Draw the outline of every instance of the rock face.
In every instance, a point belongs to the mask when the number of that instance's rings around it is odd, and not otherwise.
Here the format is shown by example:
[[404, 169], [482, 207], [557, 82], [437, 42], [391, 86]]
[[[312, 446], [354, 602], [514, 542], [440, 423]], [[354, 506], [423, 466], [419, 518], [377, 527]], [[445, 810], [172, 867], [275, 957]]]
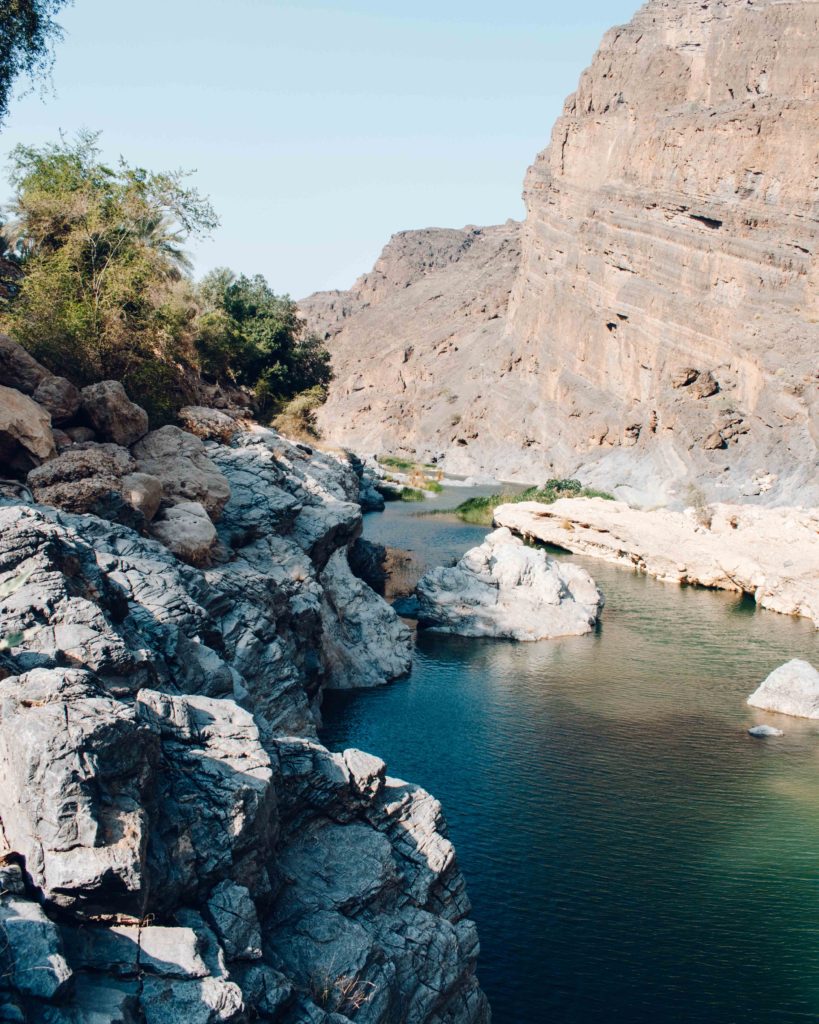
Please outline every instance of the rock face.
[[[107, 518], [13, 500], [0, 501], [0, 823], [0, 1019], [27, 1024], [249, 1024], [254, 1020], [272, 1024], [487, 1024], [490, 1013], [475, 976], [478, 943], [461, 877], [438, 803], [421, 789], [388, 777], [383, 761], [357, 750], [331, 754], [315, 740], [322, 688], [385, 683], [409, 670], [411, 639], [392, 609], [349, 570], [346, 551], [360, 533], [359, 480], [346, 459], [293, 445], [271, 430], [235, 431], [229, 446], [165, 428], [133, 448], [140, 460], [176, 457], [174, 481], [186, 477], [178, 463], [183, 445], [209, 494], [219, 493], [220, 520], [168, 489], [150, 531], [166, 545]], [[127, 449], [105, 444], [71, 448], [77, 473], [88, 451], [109, 456], [114, 490], [158, 504], [160, 479], [140, 476]], [[189, 527], [167, 537], [168, 523], [195, 508], [212, 541], [203, 569], [178, 560], [171, 549], [193, 537]], [[58, 457], [43, 465], [42, 497], [63, 486], [67, 472]]]
[[809, 663], [799, 659], [793, 659], [772, 672], [748, 699], [748, 704], [761, 709], [804, 718], [819, 719], [819, 672]]
[[604, 599], [586, 570], [569, 563], [561, 563], [551, 558], [543, 551], [527, 547], [507, 529], [501, 528], [489, 534], [481, 545], [472, 549], [452, 568], [436, 568], [424, 576], [417, 585], [419, 625], [440, 632], [477, 637], [492, 637], [531, 641], [587, 633], [594, 627]]
[[503, 505], [494, 510], [494, 521], [522, 536], [640, 570], [663, 580], [747, 593], [762, 607], [786, 614], [810, 617], [819, 627], [819, 511], [794, 508], [770, 509], [718, 504], [675, 512], [668, 510], [640, 511], [618, 501], [582, 499], [561, 499], [550, 505], [528, 502]]
[[[431, 244], [424, 260], [414, 260], [405, 235], [388, 246], [375, 270], [346, 294], [312, 297], [301, 304], [309, 324], [328, 336], [337, 375], [320, 421], [328, 437], [369, 450], [388, 449], [441, 459], [447, 470], [538, 482], [548, 476], [577, 476], [637, 503], [684, 502], [686, 482], [695, 481], [710, 500], [730, 501], [753, 495], [770, 504], [819, 503], [816, 351], [819, 347], [819, 224], [815, 175], [819, 151], [819, 4], [802, 0], [649, 1], [627, 26], [610, 30], [555, 126], [550, 144], [526, 174], [526, 211], [511, 299], [493, 305], [487, 283], [503, 270], [505, 291], [514, 269], [495, 253], [476, 279], [468, 259], [453, 263], [446, 276], [427, 270], [446, 254], [448, 233], [421, 232]], [[476, 315], [483, 293], [497, 314], [485, 352], [478, 335], [456, 333], [437, 310], [465, 305]], [[445, 378], [451, 393], [429, 384]]]

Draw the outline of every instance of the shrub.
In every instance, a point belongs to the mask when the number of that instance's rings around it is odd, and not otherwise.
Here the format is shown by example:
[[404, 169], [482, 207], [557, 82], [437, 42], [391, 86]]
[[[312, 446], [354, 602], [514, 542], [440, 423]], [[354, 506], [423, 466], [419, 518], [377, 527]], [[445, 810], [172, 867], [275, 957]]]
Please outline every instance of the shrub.
[[484, 497], [475, 497], [468, 499], [452, 510], [463, 521], [478, 525], [492, 525], [494, 508], [502, 504], [530, 501], [551, 504], [561, 498], [572, 497], [598, 497], [608, 500], [613, 500], [613, 496], [603, 491], [583, 487], [580, 481], [573, 479], [566, 480], [550, 479], [541, 487], [531, 487], [517, 493], [502, 492]]
[[317, 440], [320, 436], [315, 422], [315, 410], [323, 404], [326, 399], [326, 386], [319, 384], [299, 394], [285, 405], [282, 411], [272, 421], [273, 426], [282, 433], [290, 437], [305, 441]]

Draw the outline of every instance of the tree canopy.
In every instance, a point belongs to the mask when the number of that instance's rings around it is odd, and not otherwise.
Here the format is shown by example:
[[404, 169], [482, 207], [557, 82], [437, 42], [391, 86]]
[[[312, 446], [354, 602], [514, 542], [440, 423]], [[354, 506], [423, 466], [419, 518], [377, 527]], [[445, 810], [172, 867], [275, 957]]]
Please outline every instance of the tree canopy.
[[62, 31], [54, 19], [56, 14], [73, 0], [1, 0], [0, 5], [0, 124], [6, 118], [14, 82], [20, 75], [32, 79], [41, 79], [47, 75], [53, 63], [53, 44], [62, 37]]

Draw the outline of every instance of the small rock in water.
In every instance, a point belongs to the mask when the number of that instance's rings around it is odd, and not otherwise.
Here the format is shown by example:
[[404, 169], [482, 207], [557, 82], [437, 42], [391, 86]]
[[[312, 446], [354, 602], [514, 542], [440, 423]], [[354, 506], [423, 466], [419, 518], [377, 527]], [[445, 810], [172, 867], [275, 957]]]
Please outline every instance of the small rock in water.
[[785, 734], [782, 730], [772, 726], [764, 724], [747, 729], [750, 736], [757, 738], [774, 737], [780, 737]]

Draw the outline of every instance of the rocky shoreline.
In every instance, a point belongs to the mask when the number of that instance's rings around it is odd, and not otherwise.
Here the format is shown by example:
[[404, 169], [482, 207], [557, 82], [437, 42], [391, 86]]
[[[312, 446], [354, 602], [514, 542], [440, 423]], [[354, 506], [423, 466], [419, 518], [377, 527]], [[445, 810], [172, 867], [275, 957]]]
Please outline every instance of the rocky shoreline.
[[10, 481], [0, 507], [0, 860], [0, 1020], [57, 1024], [211, 1024], [216, 1022], [484, 1024], [490, 1012], [475, 975], [478, 941], [463, 880], [438, 802], [422, 789], [388, 776], [383, 761], [359, 750], [331, 753], [316, 740], [322, 691], [328, 687], [381, 684], [408, 673], [411, 635], [386, 602], [350, 571], [348, 553], [361, 532], [360, 480], [348, 458], [290, 442], [272, 430], [238, 422], [222, 410], [187, 410], [186, 430], [171, 426], [114, 441], [101, 417], [91, 439], [57, 446], [43, 405], [18, 390], [11, 398], [38, 425], [41, 454], [33, 450], [20, 418], [6, 417], [5, 447], [34, 463], [27, 483]]
[[561, 499], [550, 505], [528, 502], [502, 505], [494, 510], [494, 522], [526, 538], [558, 546], [572, 552], [635, 568], [664, 581], [694, 584], [751, 595], [761, 607], [789, 615], [808, 617], [819, 627], [819, 510], [799, 508], [762, 508], [722, 504], [676, 512], [666, 509], [638, 510], [621, 502], [593, 499]]

